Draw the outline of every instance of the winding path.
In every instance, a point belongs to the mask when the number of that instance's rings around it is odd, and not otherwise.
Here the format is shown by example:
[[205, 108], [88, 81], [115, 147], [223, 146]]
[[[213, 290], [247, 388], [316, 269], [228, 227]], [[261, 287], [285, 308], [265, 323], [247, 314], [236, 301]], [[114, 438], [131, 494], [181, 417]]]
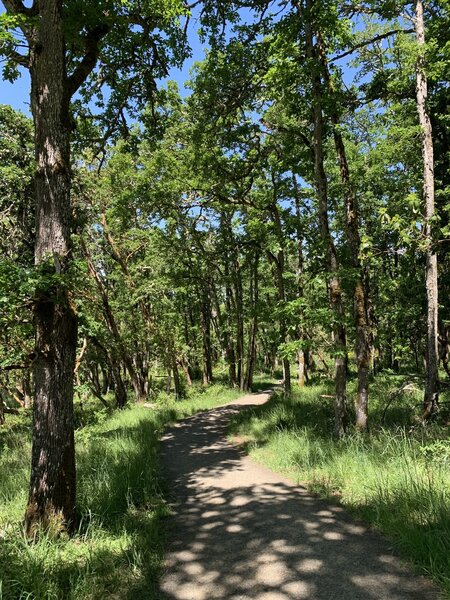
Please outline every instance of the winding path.
[[414, 575], [393, 555], [386, 540], [349, 516], [342, 508], [328, 504], [312, 496], [304, 489], [252, 461], [226, 439], [225, 430], [229, 419], [242, 407], [265, 403], [270, 396], [268, 392], [246, 396], [231, 404], [193, 416], [177, 424], [163, 438], [163, 462], [174, 497], [174, 521], [169, 534], [170, 544], [165, 571], [160, 584], [161, 598], [172, 600], [433, 600], [440, 598], [433, 585], [425, 579]]

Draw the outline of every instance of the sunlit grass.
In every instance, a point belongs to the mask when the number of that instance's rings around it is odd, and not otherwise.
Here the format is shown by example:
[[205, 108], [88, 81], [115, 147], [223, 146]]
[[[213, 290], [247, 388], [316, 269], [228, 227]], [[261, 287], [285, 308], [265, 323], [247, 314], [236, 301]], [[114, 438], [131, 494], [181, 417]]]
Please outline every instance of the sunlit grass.
[[[235, 418], [229, 432], [244, 440], [251, 456], [273, 469], [286, 473], [297, 482], [304, 483], [313, 492], [341, 503], [388, 535], [402, 554], [410, 559], [421, 572], [431, 575], [450, 596], [450, 442], [445, 419], [426, 428], [417, 425], [414, 416], [421, 393], [414, 390], [398, 397], [386, 413], [383, 426], [381, 422], [388, 395], [392, 392], [384, 377], [372, 386], [372, 428], [368, 435], [362, 436], [352, 432], [343, 440], [335, 441], [332, 437], [333, 406], [329, 386], [314, 386], [295, 393], [292, 399], [287, 400], [277, 395], [265, 406], [243, 412]], [[399, 388], [398, 381], [394, 381], [395, 389]]]
[[87, 600], [156, 598], [158, 576], [164, 548], [164, 530], [160, 520], [170, 514], [161, 493], [158, 459], [158, 439], [167, 424], [183, 416], [231, 401], [241, 394], [217, 384], [208, 388], [194, 388], [185, 401], [177, 402], [165, 395], [157, 399], [155, 408], [132, 406], [121, 411], [109, 412], [92, 404], [76, 407], [77, 425], [78, 508], [83, 518], [78, 532], [72, 539], [42, 535], [32, 544], [24, 538], [22, 525], [29, 476], [31, 420], [29, 414], [10, 418], [5, 426], [0, 429], [0, 600]]

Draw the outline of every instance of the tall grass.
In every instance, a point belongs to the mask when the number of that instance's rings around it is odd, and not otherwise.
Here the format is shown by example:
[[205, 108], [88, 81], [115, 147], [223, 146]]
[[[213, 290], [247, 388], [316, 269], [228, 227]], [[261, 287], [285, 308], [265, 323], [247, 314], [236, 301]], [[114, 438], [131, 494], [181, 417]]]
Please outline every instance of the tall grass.
[[235, 418], [229, 432], [246, 440], [247, 449], [254, 458], [276, 470], [282, 471], [321, 496], [338, 501], [388, 535], [401, 553], [415, 564], [419, 571], [432, 576], [442, 587], [450, 599], [450, 442], [446, 423], [432, 425], [426, 429], [415, 425], [414, 412], [420, 392], [399, 396], [382, 426], [381, 419], [386, 403], [388, 386], [382, 378], [373, 388], [372, 428], [370, 434], [362, 436], [352, 432], [342, 441], [335, 441], [331, 436], [333, 413], [332, 400], [327, 398], [331, 390], [326, 386], [315, 386], [296, 393], [290, 401], [276, 395], [267, 405], [242, 413]]
[[74, 538], [54, 537], [48, 532], [32, 544], [24, 537], [22, 525], [29, 476], [31, 423], [29, 413], [9, 419], [7, 425], [0, 429], [0, 600], [58, 600], [151, 599], [157, 597], [157, 582], [164, 546], [164, 537], [161, 519], [170, 515], [161, 492], [158, 459], [158, 439], [165, 426], [177, 418], [233, 400], [240, 394], [220, 386], [212, 386], [206, 389], [196, 388], [187, 400], [178, 403], [162, 395], [154, 409], [136, 406], [110, 413], [88, 405], [82, 410], [77, 406], [77, 421], [80, 426], [76, 434], [78, 482], [78, 506], [83, 520]]

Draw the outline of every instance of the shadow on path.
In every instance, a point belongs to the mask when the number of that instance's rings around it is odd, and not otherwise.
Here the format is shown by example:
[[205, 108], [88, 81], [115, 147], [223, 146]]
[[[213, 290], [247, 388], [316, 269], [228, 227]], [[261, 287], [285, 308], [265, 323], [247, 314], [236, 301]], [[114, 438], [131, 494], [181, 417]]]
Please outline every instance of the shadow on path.
[[174, 495], [174, 523], [170, 533], [170, 547], [160, 588], [162, 598], [169, 600], [300, 600], [429, 600], [438, 598], [438, 593], [428, 581], [411, 573], [391, 552], [388, 544], [382, 537], [356, 522], [341, 507], [329, 505], [313, 497], [304, 489], [289, 482], [282, 477], [254, 463], [226, 440], [225, 429], [230, 417], [243, 407], [264, 403], [270, 394], [264, 393], [248, 396], [233, 404], [186, 419], [169, 431], [163, 440], [163, 463], [170, 487]]

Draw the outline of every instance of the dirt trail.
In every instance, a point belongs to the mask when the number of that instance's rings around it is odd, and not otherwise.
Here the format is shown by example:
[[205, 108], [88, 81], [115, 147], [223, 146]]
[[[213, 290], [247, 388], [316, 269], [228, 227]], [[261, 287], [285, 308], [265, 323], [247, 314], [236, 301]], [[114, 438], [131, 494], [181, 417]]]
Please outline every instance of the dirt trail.
[[175, 514], [165, 572], [160, 585], [161, 597], [170, 600], [416, 600], [434, 600], [439, 597], [434, 587], [425, 579], [414, 575], [392, 553], [387, 541], [350, 517], [342, 508], [328, 504], [313, 497], [304, 489], [252, 461], [226, 440], [225, 431], [228, 421], [241, 407], [263, 404], [271, 393], [251, 394], [229, 405], [193, 416], [179, 423], [166, 434], [163, 440], [163, 462], [169, 484], [176, 499], [174, 506]]

